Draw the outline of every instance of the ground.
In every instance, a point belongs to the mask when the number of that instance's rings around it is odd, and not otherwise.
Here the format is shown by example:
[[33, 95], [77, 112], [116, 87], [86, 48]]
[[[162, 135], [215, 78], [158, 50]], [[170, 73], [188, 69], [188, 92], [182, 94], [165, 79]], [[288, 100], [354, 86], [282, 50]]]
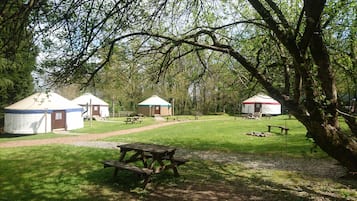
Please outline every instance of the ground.
[[[307, 200], [346, 200], [337, 195], [335, 189], [330, 189], [328, 185], [320, 188], [313, 185], [319, 182], [311, 181], [307, 181], [311, 178], [321, 178], [334, 180], [338, 179], [346, 173], [346, 170], [335, 161], [330, 159], [292, 158], [284, 155], [278, 156], [264, 156], [249, 154], [226, 153], [210, 151], [199, 151], [179, 149], [176, 155], [195, 161], [211, 161], [217, 164], [221, 164], [221, 170], [214, 170], [221, 174], [229, 174], [229, 168], [238, 166], [242, 169], [241, 174], [235, 175], [231, 179], [227, 179], [214, 183], [198, 181], [190, 181], [163, 187], [157, 184], [149, 184], [145, 193], [145, 200], [284, 200], [284, 195], [288, 195], [289, 199], [293, 193], [296, 199]], [[78, 146], [84, 146], [115, 149], [118, 143], [99, 141], [100, 139], [112, 136], [132, 133], [174, 124], [175, 122], [166, 122], [144, 127], [106, 133], [104, 134], [97, 134], [70, 136], [49, 139], [18, 141], [5, 142], [0, 143], [0, 147], [32, 146], [50, 144], [70, 144]], [[277, 174], [291, 174], [293, 178], [297, 175], [307, 182], [301, 183], [301, 180], [291, 181], [278, 181], [279, 184], [272, 184], [267, 178], [271, 177], [272, 172], [277, 172]], [[247, 177], [247, 172], [255, 174], [257, 178]], [[134, 196], [133, 200], [141, 199]], [[350, 188], [354, 188], [353, 184]]]

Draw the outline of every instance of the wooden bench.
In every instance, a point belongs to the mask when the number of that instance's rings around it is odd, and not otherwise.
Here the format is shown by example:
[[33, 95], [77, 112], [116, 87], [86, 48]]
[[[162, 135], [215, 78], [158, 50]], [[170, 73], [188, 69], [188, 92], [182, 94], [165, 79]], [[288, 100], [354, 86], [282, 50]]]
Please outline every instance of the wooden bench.
[[103, 165], [104, 163], [104, 168], [109, 167], [114, 167], [116, 168], [130, 171], [140, 175], [146, 175], [148, 176], [152, 174], [153, 172], [153, 170], [146, 168], [142, 168], [132, 165], [123, 162], [112, 160], [102, 161]]
[[288, 130], [290, 129], [282, 126], [271, 125], [267, 125], [268, 127], [268, 132], [271, 132], [271, 128], [274, 127], [280, 128], [281, 129], [281, 133], [282, 135], [284, 130], [286, 135], [287, 133], [288, 135]]

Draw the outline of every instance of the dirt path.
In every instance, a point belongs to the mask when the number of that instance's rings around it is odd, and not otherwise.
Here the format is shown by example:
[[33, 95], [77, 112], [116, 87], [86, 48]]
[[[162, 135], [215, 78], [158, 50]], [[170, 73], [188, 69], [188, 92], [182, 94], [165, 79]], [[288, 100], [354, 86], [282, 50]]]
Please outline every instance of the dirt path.
[[50, 144], [72, 144], [76, 142], [97, 140], [105, 138], [118, 135], [122, 135], [134, 133], [149, 130], [180, 123], [182, 123], [181, 122], [174, 122], [162, 122], [155, 124], [138, 128], [135, 128], [123, 130], [97, 134], [87, 134], [75, 136], [67, 136], [48, 139], [25, 140], [20, 140], [4, 142], [0, 142], [0, 148], [16, 147], [31, 146], [36, 146]]

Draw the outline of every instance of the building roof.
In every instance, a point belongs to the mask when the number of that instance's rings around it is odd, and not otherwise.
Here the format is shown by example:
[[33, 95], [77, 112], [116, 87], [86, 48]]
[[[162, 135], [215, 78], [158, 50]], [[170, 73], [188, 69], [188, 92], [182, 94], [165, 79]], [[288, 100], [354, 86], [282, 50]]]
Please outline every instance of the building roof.
[[155, 105], [166, 106], [171, 106], [171, 104], [163, 99], [156, 95], [154, 95], [150, 97], [143, 101], [138, 104], [140, 106], [151, 106]]
[[280, 105], [280, 103], [274, 99], [269, 96], [268, 96], [264, 94], [258, 94], [254, 96], [247, 99], [243, 101], [243, 104], [252, 104], [256, 103], [267, 104], [271, 104]]
[[78, 104], [79, 105], [86, 105], [91, 103], [93, 105], [101, 105], [108, 106], [110, 105], [101, 99], [95, 96], [90, 93], [86, 93], [72, 100], [73, 102]]
[[50, 92], [48, 93], [36, 93], [13, 104], [7, 107], [5, 107], [5, 112], [11, 110], [57, 110], [76, 109], [80, 109], [82, 108], [78, 105], [54, 92]]

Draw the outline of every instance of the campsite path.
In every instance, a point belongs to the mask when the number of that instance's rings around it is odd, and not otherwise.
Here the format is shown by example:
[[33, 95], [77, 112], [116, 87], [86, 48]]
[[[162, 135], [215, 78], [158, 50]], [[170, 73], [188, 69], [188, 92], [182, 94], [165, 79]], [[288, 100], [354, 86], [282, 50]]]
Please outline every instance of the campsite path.
[[171, 122], [162, 122], [155, 124], [147, 126], [142, 127], [123, 130], [109, 132], [105, 133], [95, 134], [88, 134], [73, 136], [67, 136], [48, 139], [25, 140], [19, 140], [4, 142], [0, 142], [0, 148], [17, 147], [32, 146], [36, 146], [50, 144], [73, 144], [77, 142], [85, 141], [89, 141], [101, 139], [113, 136], [129, 134], [144, 131], [154, 129], [179, 123], [182, 123], [179, 121], [175, 121]]

